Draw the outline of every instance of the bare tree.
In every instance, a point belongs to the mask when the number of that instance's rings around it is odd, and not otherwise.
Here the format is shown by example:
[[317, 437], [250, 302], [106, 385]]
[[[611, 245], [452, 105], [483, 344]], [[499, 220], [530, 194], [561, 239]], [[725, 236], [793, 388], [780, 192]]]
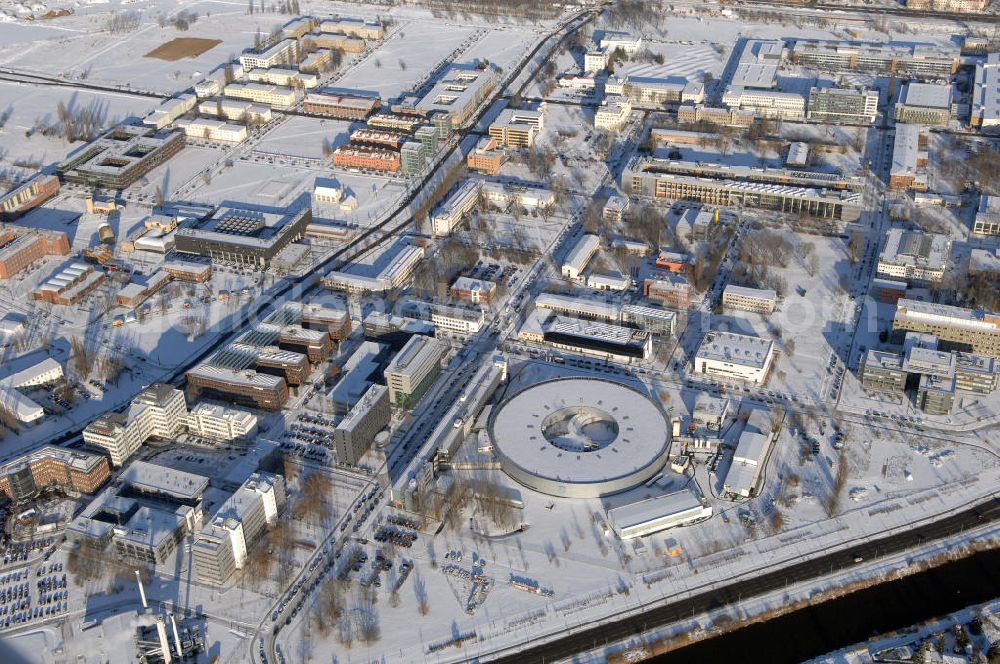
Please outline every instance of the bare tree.
[[85, 341], [79, 337], [73, 337], [70, 339], [71, 351], [71, 366], [78, 379], [85, 380], [89, 377], [93, 362], [93, 355], [86, 347]]
[[426, 616], [430, 610], [429, 599], [425, 582], [422, 576], [416, 569], [413, 573], [414, 578], [413, 585], [418, 611], [421, 616]]
[[294, 512], [298, 518], [309, 520], [315, 519], [326, 512], [325, 507], [332, 485], [330, 478], [321, 471], [317, 470], [306, 476], [302, 483], [302, 496]]
[[369, 645], [378, 641], [381, 635], [379, 616], [372, 600], [364, 599], [354, 612], [356, 626], [359, 637], [364, 644]]
[[337, 624], [344, 612], [344, 606], [341, 586], [337, 579], [331, 576], [324, 582], [313, 607], [314, 617], [321, 636], [325, 636]]
[[472, 492], [478, 513], [486, 517], [497, 527], [506, 530], [512, 530], [518, 526], [520, 521], [517, 511], [507, 496], [498, 480], [493, 474], [472, 484]]
[[865, 239], [864, 234], [858, 230], [852, 231], [852, 233], [848, 242], [848, 253], [852, 264], [856, 264], [862, 256], [864, 251]]

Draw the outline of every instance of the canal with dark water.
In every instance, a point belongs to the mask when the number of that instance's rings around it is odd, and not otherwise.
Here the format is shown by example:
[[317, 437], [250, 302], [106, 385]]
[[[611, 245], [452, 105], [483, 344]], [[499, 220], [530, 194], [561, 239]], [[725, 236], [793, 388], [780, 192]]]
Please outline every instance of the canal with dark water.
[[800, 662], [864, 641], [874, 635], [900, 629], [974, 605], [1000, 597], [1000, 549], [980, 553], [901, 579], [884, 583], [761, 623], [751, 625], [719, 637], [702, 641], [650, 660], [659, 664], [735, 662], [767, 662], [771, 664]]

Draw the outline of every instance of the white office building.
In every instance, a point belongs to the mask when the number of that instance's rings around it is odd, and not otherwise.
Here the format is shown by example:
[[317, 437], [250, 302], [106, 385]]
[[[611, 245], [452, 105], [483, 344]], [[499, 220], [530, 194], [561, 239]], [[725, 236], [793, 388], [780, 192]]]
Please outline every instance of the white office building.
[[190, 94], [183, 94], [178, 97], [167, 99], [156, 109], [148, 114], [143, 120], [143, 124], [155, 127], [157, 129], [163, 129], [194, 108], [197, 103], [197, 99], [196, 95]]
[[734, 379], [759, 384], [763, 383], [771, 366], [774, 355], [774, 345], [772, 340], [729, 332], [709, 331], [705, 335], [697, 351], [694, 362], [694, 373], [722, 379]]
[[268, 84], [250, 82], [246, 83], [232, 83], [225, 86], [224, 93], [227, 97], [247, 100], [261, 104], [279, 107], [290, 107], [294, 105], [299, 95], [298, 91], [292, 88]]
[[618, 273], [612, 274], [591, 274], [587, 277], [586, 286], [591, 289], [605, 291], [624, 291], [629, 289], [632, 285], [631, 279], [623, 274]]
[[614, 95], [614, 96], [606, 97], [597, 111], [594, 120], [595, 128], [607, 130], [618, 130], [628, 123], [632, 110], [632, 106], [631, 102], [627, 97]]
[[409, 407], [416, 404], [431, 385], [441, 369], [441, 360], [444, 354], [445, 348], [441, 343], [432, 338], [421, 335], [414, 335], [386, 367], [384, 374], [389, 392], [390, 402], [395, 406]]
[[278, 42], [261, 52], [255, 52], [249, 49], [239, 56], [239, 60], [244, 73], [256, 69], [265, 69], [279, 65], [293, 65], [297, 63], [298, 57], [298, 42], [293, 39], [286, 39]]
[[200, 402], [188, 413], [187, 424], [190, 435], [206, 439], [223, 442], [249, 439], [255, 435], [257, 430], [257, 417], [251, 412], [230, 406], [216, 403]]
[[20, 392], [21, 389], [40, 386], [56, 382], [62, 378], [64, 374], [62, 365], [50, 357], [33, 366], [10, 375], [0, 381], [0, 401], [8, 412], [14, 416], [21, 423], [31, 423], [39, 421], [44, 418], [44, 408]]
[[857, 90], [845, 88], [823, 88], [813, 87], [810, 91], [808, 107], [808, 118], [817, 122], [844, 123], [858, 123], [871, 124], [875, 122], [878, 110], [879, 95], [878, 90], [872, 89]]
[[219, 120], [205, 118], [185, 119], [181, 118], [175, 122], [175, 126], [182, 130], [188, 137], [220, 142], [233, 143], [239, 143], [245, 140], [247, 136], [247, 128], [243, 125], [229, 123]]
[[270, 107], [262, 104], [256, 104], [249, 101], [237, 99], [218, 98], [201, 102], [198, 106], [198, 114], [217, 117], [227, 120], [234, 120], [243, 124], [250, 123], [263, 123], [270, 122], [272, 118], [272, 111]]
[[476, 307], [464, 307], [438, 304], [434, 304], [431, 309], [431, 322], [437, 330], [466, 335], [476, 334], [480, 331], [485, 323], [485, 315], [483, 309]]
[[805, 117], [806, 99], [802, 94], [758, 89], [751, 89], [735, 86], [729, 86], [723, 95], [722, 102], [731, 109], [749, 110], [759, 117], [777, 119], [800, 119]]
[[332, 290], [339, 290], [351, 293], [378, 293], [388, 291], [402, 286], [408, 282], [418, 264], [424, 255], [424, 248], [414, 245], [406, 245], [396, 253], [381, 271], [372, 276], [343, 271], [331, 271], [323, 279], [324, 286]]
[[608, 52], [602, 49], [590, 49], [585, 53], [584, 60], [584, 71], [590, 73], [597, 73], [603, 71], [607, 66], [609, 56]]
[[114, 412], [107, 413], [90, 423], [83, 431], [83, 438], [86, 443], [107, 449], [114, 466], [119, 467], [150, 437], [172, 439], [184, 431], [187, 423], [187, 408], [183, 392], [166, 384], [154, 384], [147, 388], [134, 399], [125, 414]]
[[241, 487], [224, 502], [214, 516], [196, 536], [190, 550], [198, 580], [213, 585], [222, 585], [231, 577], [235, 570], [243, 568], [253, 547], [263, 545], [261, 539], [267, 526], [275, 524], [286, 501], [284, 478], [280, 475], [262, 472], [252, 474]]
[[466, 215], [474, 209], [480, 200], [482, 180], [471, 178], [466, 180], [445, 199], [436, 209], [431, 217], [432, 233], [437, 236], [447, 236], [458, 226]]
[[775, 291], [770, 289], [761, 289], [739, 286], [730, 284], [726, 286], [723, 292], [722, 303], [724, 308], [728, 309], [746, 311], [763, 314], [769, 314], [773, 312], [777, 301], [777, 295]]
[[504, 183], [492, 181], [482, 181], [481, 192], [486, 201], [492, 205], [505, 209], [512, 205], [516, 205], [528, 209], [547, 209], [555, 203], [555, 193], [546, 188], [509, 183]]
[[601, 49], [610, 52], [620, 49], [625, 53], [631, 55], [637, 52], [642, 44], [642, 37], [623, 32], [605, 32], [600, 39], [599, 45]]

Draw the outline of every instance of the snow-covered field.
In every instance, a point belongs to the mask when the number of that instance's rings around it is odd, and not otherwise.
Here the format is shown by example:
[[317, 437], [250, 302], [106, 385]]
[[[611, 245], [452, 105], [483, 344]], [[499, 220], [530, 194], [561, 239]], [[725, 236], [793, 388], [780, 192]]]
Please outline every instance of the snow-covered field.
[[[891, 322], [892, 306], [852, 299], [865, 288], [842, 236], [804, 235], [767, 213], [740, 209], [741, 218], [777, 230], [795, 245], [811, 244], [816, 268], [793, 252], [788, 266], [768, 266], [788, 287], [773, 315], [692, 313], [686, 341], [697, 340], [700, 323], [776, 339], [777, 360], [764, 389], [724, 386], [734, 419], [753, 408], [769, 409], [780, 394], [786, 410], [759, 497], [740, 503], [719, 497], [741, 424], [725, 429], [725, 449], [714, 468], [700, 460], [686, 476], [664, 471], [665, 480], [604, 499], [572, 500], [535, 493], [501, 474], [477, 433], [465, 440], [446, 479], [494, 480], [521, 499], [518, 531], [484, 536], [470, 526], [482, 516], [468, 505], [451, 526], [428, 516], [412, 547], [376, 544], [373, 522], [404, 510], [384, 505], [353, 531], [345, 519], [370, 476], [289, 456], [285, 469], [293, 506], [304, 492], [305, 476], [319, 472], [331, 480], [318, 513], [305, 518], [289, 510], [290, 545], [260, 577], [240, 572], [220, 590], [196, 583], [190, 551], [182, 544], [144, 589], [156, 610], [167, 605], [205, 630], [211, 656], [223, 662], [256, 661], [260, 638], [272, 632], [271, 610], [331, 534], [363, 549], [372, 560], [381, 549], [395, 562], [375, 586], [361, 586], [372, 564], [337, 586], [345, 613], [333, 628], [316, 616], [317, 590], [278, 633], [277, 645], [289, 661], [465, 661], [551, 636], [771, 568], [936, 517], [993, 492], [1000, 477], [1000, 396], [962, 397], [953, 417], [923, 417], [920, 430], [897, 419], [917, 415], [910, 404], [888, 404], [865, 395], [853, 373], [861, 346], [872, 347]], [[281, 207], [312, 191], [316, 178], [333, 179], [358, 206], [316, 208], [329, 220], [367, 227], [387, 218], [416, 180], [332, 168], [327, 152], [348, 140], [351, 123], [279, 113], [239, 148], [196, 141], [121, 194], [121, 210], [107, 218], [85, 213], [84, 188], [71, 187], [18, 223], [68, 233], [74, 255], [46, 258], [0, 288], [0, 315], [15, 311], [31, 318], [28, 348], [3, 347], [1, 378], [48, 355], [65, 364], [71, 360], [70, 339], [81, 338], [95, 354], [117, 354], [128, 366], [118, 382], [2, 442], [4, 459], [57, 438], [108, 410], [122, 407], [144, 386], [172, 375], [228, 332], [247, 309], [273, 298], [286, 275], [217, 268], [207, 284], [176, 284], [154, 297], [142, 323], [111, 324], [125, 309], [104, 305], [123, 285], [112, 280], [76, 306], [44, 307], [30, 293], [85, 248], [94, 246], [105, 221], [120, 240], [138, 229], [157, 197], [200, 203], [242, 202]], [[149, 111], [161, 96], [181, 91], [292, 17], [275, 11], [249, 13], [246, 4], [218, 0], [81, 3], [70, 16], [28, 22], [20, 17], [0, 24], [0, 68], [30, 71], [108, 89], [92, 90], [0, 81], [0, 170], [15, 176], [54, 164], [83, 145], [30, 130], [54, 121], [58, 106], [101, 108], [107, 123]], [[635, 113], [629, 126], [611, 137], [610, 157], [599, 153], [594, 107], [556, 91], [535, 147], [553, 156], [542, 168], [522, 150], [493, 179], [558, 188], [560, 202], [551, 216], [490, 210], [455, 234], [481, 251], [509, 245], [545, 254], [594, 199], [606, 198], [648, 125], [666, 115]], [[392, 18], [386, 40], [344, 63], [328, 90], [377, 92], [385, 103], [424, 88], [444, 62], [488, 61], [508, 73], [554, 23], [442, 16], [417, 6], [392, 7], [306, 1], [302, 12]], [[836, 18], [825, 28], [797, 27], [793, 14], [782, 24], [761, 24], [729, 17], [697, 17], [684, 6], [644, 32], [646, 53], [618, 66], [632, 78], [674, 77], [706, 82], [722, 77], [738, 37], [846, 37]], [[132, 578], [72, 587], [66, 619], [4, 637], [27, 660], [51, 662], [130, 658], [139, 599]], [[713, 507], [715, 517], [702, 523], [625, 543], [600, 526], [608, 508], [682, 489], [697, 492]], [[169, 442], [145, 445], [139, 455], [173, 467], [231, 480], [255, 460], [242, 451]], [[779, 138], [843, 145], [844, 153], [814, 155], [810, 169], [857, 174], [868, 152], [856, 130], [789, 123], [778, 128]], [[639, 377], [621, 378], [659, 400], [671, 415], [687, 421], [703, 386], [689, 383], [662, 358], [641, 364]], [[321, 376], [293, 392], [288, 412], [262, 416], [261, 449], [280, 438], [301, 414], [325, 412]], [[723, 148], [682, 147], [681, 158], [753, 166], [782, 166], [784, 142], [754, 151], [737, 138]], [[512, 390], [555, 375], [609, 373], [536, 361], [515, 350], [510, 353]], [[222, 40], [199, 56], [168, 62], [145, 54], [178, 36]], [[373, 272], [393, 260], [400, 238], [356, 260], [356, 272]], [[136, 28], [116, 35], [104, 30], [111, 12], [139, 12]], [[162, 255], [117, 253], [143, 277], [155, 271]], [[463, 361], [458, 351], [428, 400], [449, 388]], [[557, 73], [580, 69], [579, 53], [563, 52], [552, 58]], [[158, 20], [182, 10], [199, 14], [187, 31]], [[962, 241], [967, 220], [947, 211], [940, 216]], [[527, 592], [510, 583], [513, 577], [533, 580], [552, 595]], [[951, 38], [933, 21], [920, 40], [942, 43]], [[411, 414], [393, 415], [394, 440], [409, 430]], [[655, 222], [669, 223], [665, 204], [647, 201]], [[227, 495], [213, 484], [205, 505], [210, 513]], [[485, 334], [472, 342], [485, 358], [497, 348]], [[836, 385], [831, 357], [846, 361], [842, 389]], [[812, 83], [812, 73], [791, 70], [799, 87]], [[489, 586], [470, 582], [474, 562]], [[852, 37], [878, 39], [888, 36], [862, 29]], [[98, 627], [81, 632], [80, 620], [101, 619]], [[867, 211], [858, 227], [875, 238]], [[832, 439], [835, 424], [844, 432], [843, 448]], [[541, 261], [540, 272], [559, 271], [556, 262]], [[528, 99], [542, 93], [534, 82], [523, 91]], [[378, 467], [381, 452], [373, 450], [364, 461]], [[692, 616], [692, 629], [703, 629], [709, 619]], [[360, 319], [347, 346], [361, 342]], [[378, 637], [361, 632], [374, 618]], [[466, 152], [478, 136], [459, 137]], [[399, 570], [405, 560], [414, 567], [405, 579]], [[587, 31], [613, 27], [601, 18]], [[433, 256], [434, 239], [406, 239], [426, 244]], [[331, 248], [313, 246], [310, 260]], [[50, 562], [66, 562], [65, 547]], [[676, 159], [666, 147], [655, 156]], [[874, 409], [897, 417], [873, 417]]]
[[46, 126], [56, 122], [57, 108], [61, 101], [68, 110], [87, 108], [99, 109], [109, 125], [128, 117], [144, 115], [157, 105], [157, 100], [137, 97], [121, 93], [84, 90], [68, 90], [61, 88], [47, 88], [0, 81], [0, 114], [7, 118], [0, 130], [0, 162], [5, 168], [20, 162], [27, 162], [36, 168], [49, 166], [63, 160], [68, 152], [81, 144], [69, 144], [60, 136], [45, 136], [40, 132], [33, 131], [37, 125]]

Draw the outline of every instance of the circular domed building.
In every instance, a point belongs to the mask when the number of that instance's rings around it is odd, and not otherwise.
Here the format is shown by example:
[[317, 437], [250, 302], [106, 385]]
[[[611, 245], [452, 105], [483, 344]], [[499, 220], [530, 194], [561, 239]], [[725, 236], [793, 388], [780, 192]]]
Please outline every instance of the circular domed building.
[[670, 446], [670, 429], [668, 417], [658, 404], [646, 394], [624, 384], [602, 378], [568, 377], [545, 381], [528, 387], [498, 405], [494, 410], [489, 423], [489, 433], [502, 468], [509, 476], [531, 489], [554, 496], [581, 498], [599, 497], [627, 490], [642, 484], [658, 474], [667, 462]]

